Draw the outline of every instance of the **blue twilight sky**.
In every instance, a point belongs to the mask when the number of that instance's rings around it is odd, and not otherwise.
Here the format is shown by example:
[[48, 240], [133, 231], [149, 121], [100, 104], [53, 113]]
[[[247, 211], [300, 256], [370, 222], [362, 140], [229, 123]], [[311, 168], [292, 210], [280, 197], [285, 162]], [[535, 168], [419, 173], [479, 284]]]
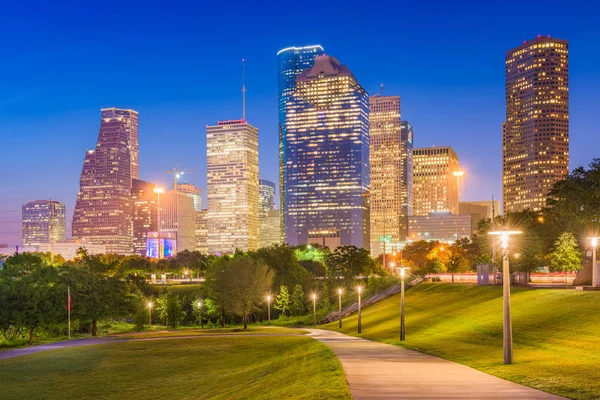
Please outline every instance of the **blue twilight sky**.
[[276, 51], [291, 45], [319, 44], [351, 69], [361, 84], [372, 94], [384, 83], [386, 94], [402, 96], [402, 117], [414, 125], [416, 146], [449, 145], [454, 146], [467, 173], [463, 197], [471, 200], [501, 197], [501, 123], [504, 118], [504, 52], [541, 33], [570, 41], [571, 168], [588, 163], [599, 154], [600, 136], [597, 121], [600, 87], [600, 50], [599, 5], [591, 1], [358, 1], [259, 1], [224, 1], [166, 2], [136, 1], [118, 2], [4, 2], [0, 12], [1, 61], [0, 66], [0, 129], [2, 170], [0, 174], [0, 243], [20, 243], [20, 204], [30, 200], [51, 198], [66, 203], [68, 210], [68, 233], [85, 150], [95, 147], [101, 108], [114, 106], [139, 110], [141, 178], [166, 185], [170, 180], [163, 172], [177, 165], [197, 170], [188, 180], [205, 188], [205, 125], [241, 117], [240, 60], [246, 58], [247, 114], [249, 121], [260, 128], [260, 177], [277, 182], [278, 169], [277, 152]]

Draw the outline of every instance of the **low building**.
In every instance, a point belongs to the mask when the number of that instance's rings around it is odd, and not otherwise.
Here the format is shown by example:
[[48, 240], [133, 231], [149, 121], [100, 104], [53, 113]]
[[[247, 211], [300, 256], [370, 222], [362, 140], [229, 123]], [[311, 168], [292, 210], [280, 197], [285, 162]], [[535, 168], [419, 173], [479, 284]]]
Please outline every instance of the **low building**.
[[483, 201], [461, 202], [459, 204], [459, 213], [462, 214], [471, 215], [472, 219], [472, 232], [475, 232], [479, 223], [482, 219], [491, 219], [493, 215], [499, 215], [499, 200], [491, 201]]
[[458, 232], [458, 238], [466, 237], [470, 238], [472, 234], [472, 216], [469, 214], [463, 214], [459, 215], [447, 213], [434, 213], [424, 216], [411, 216], [408, 218], [409, 222], [409, 241], [418, 241], [423, 240], [432, 241], [434, 240], [448, 242], [455, 242]]
[[48, 243], [37, 245], [37, 251], [42, 252], [52, 252], [56, 255], [60, 255], [66, 260], [71, 260], [75, 258], [79, 249], [83, 248], [87, 250], [88, 255], [106, 254], [106, 246], [101, 244], [95, 244], [82, 240], [63, 240], [52, 243]]

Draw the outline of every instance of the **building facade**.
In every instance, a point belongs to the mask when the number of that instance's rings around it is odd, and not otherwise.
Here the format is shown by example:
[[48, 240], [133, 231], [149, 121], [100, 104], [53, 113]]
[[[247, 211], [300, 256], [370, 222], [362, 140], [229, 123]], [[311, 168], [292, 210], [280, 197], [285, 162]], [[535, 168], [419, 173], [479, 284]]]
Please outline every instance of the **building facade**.
[[97, 255], [106, 253], [106, 246], [99, 244], [93, 244], [85, 241], [77, 240], [61, 240], [52, 244], [47, 243], [38, 245], [37, 251], [44, 252], [49, 252], [53, 251], [55, 255], [60, 255], [67, 261], [75, 258], [79, 249], [84, 248], [87, 252], [88, 255]]
[[131, 195], [132, 201], [133, 246], [133, 254], [142, 255], [146, 255], [146, 241], [148, 232], [157, 231], [157, 206], [158, 196], [154, 191], [155, 185], [138, 179], [133, 179]]
[[[290, 97], [296, 89], [296, 77], [303, 71], [313, 66], [315, 57], [324, 54], [323, 46], [317, 45], [310, 45], [312, 46], [294, 47], [289, 47], [281, 50], [277, 53], [278, 73], [278, 118], [280, 177], [280, 209], [285, 209], [285, 198], [284, 198], [286, 179], [286, 143], [287, 138], [285, 126], [287, 107], [287, 103]], [[284, 224], [285, 222], [282, 217], [280, 231], [285, 232]]]
[[259, 179], [259, 215], [262, 217], [267, 216], [269, 212], [276, 209], [275, 203], [276, 189], [275, 183], [263, 179]]
[[260, 243], [259, 208], [258, 147], [258, 129], [244, 120], [234, 120], [232, 121], [221, 121], [215, 126], [207, 126], [207, 161], [208, 227], [208, 248], [210, 253], [214, 254], [233, 253], [237, 249], [244, 251], [250, 251], [258, 249]]
[[160, 197], [159, 211], [158, 212], [159, 218], [158, 231], [162, 237], [163, 233], [173, 234], [176, 241], [175, 253], [185, 250], [191, 251], [195, 250], [196, 244], [195, 232], [196, 226], [196, 213], [194, 209], [193, 198], [182, 192], [171, 190], [165, 191]]
[[450, 243], [455, 242], [457, 230], [458, 232], [458, 238], [470, 238], [472, 234], [472, 217], [470, 214], [458, 215], [447, 213], [436, 213], [424, 216], [414, 216], [409, 217], [409, 240], [414, 241], [426, 240], [429, 241], [442, 241]]
[[568, 41], [546, 37], [538, 37], [506, 52], [506, 120], [503, 124], [503, 209], [504, 213], [530, 209], [536, 212], [546, 205], [546, 197], [549, 191], [556, 182], [565, 178], [569, 170], [569, 114]]
[[208, 252], [208, 222], [207, 218], [208, 210], [204, 209], [196, 212], [195, 227], [195, 232], [196, 246], [195, 250], [207, 254]]
[[369, 248], [369, 226], [365, 222], [368, 212], [363, 196], [369, 189], [369, 97], [348, 68], [332, 57], [323, 55], [315, 58], [314, 66], [305, 70], [297, 77], [296, 88], [287, 103], [285, 130], [285, 176], [283, 209], [286, 241], [291, 245], [307, 244], [310, 232], [321, 231], [339, 231], [340, 244]]
[[174, 189], [175, 190], [186, 194], [193, 199], [193, 204], [194, 208], [197, 212], [202, 210], [202, 193], [201, 188], [193, 184], [187, 183], [178, 183]]
[[92, 244], [105, 244], [107, 253], [132, 254], [132, 248], [133, 233], [131, 194], [132, 180], [139, 176], [138, 133], [138, 113], [132, 110], [112, 109], [102, 109], [101, 125], [95, 149], [86, 151], [74, 213], [72, 227], [72, 239], [87, 241]]
[[417, 216], [427, 216], [432, 213], [457, 213], [458, 197], [458, 181], [452, 174], [459, 169], [458, 157], [452, 147], [445, 147], [415, 148], [412, 153], [413, 171], [412, 179], [413, 189], [413, 206], [412, 215]]
[[47, 200], [36, 200], [22, 205], [22, 242], [23, 246], [38, 246], [45, 243], [51, 243], [67, 239], [66, 238], [65, 214], [66, 210], [65, 205], [57, 201]]
[[392, 251], [399, 248], [401, 242], [405, 241], [408, 231], [408, 217], [412, 211], [412, 188], [411, 184], [412, 166], [412, 126], [406, 122], [401, 121], [400, 96], [388, 96], [376, 95], [370, 97], [370, 246], [372, 254], [375, 258], [384, 252]]
[[267, 212], [267, 216], [260, 216], [260, 247], [262, 248], [281, 243], [280, 214], [279, 210], [274, 209]]

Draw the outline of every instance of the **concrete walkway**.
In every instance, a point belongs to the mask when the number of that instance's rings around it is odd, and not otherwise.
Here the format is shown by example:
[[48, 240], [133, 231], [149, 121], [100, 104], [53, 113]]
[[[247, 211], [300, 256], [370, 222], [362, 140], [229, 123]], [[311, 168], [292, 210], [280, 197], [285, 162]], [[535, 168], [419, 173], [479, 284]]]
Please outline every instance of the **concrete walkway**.
[[371, 341], [325, 330], [311, 329], [312, 337], [330, 347], [341, 361], [353, 398], [358, 400], [363, 399], [565, 399], [501, 379], [456, 363], [400, 347]]

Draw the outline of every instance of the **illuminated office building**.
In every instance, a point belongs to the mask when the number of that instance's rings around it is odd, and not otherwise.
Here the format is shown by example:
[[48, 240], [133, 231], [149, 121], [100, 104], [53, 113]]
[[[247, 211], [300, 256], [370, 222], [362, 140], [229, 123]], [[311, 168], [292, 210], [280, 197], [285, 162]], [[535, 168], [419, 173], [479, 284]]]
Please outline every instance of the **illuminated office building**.
[[105, 244], [107, 253], [131, 254], [133, 249], [132, 244], [133, 235], [131, 194], [132, 182], [139, 175], [138, 136], [138, 115], [137, 111], [112, 108], [102, 110], [101, 124], [95, 149], [86, 151], [72, 224], [72, 239], [88, 241], [93, 244]]
[[295, 91], [288, 101], [286, 115], [284, 210], [286, 241], [291, 245], [307, 244], [310, 235], [326, 231], [330, 235], [338, 235], [340, 244], [369, 248], [368, 208], [363, 198], [369, 187], [369, 97], [349, 69], [332, 57], [323, 55], [316, 57], [314, 66], [303, 71], [297, 78]]
[[432, 147], [430, 148], [419, 148], [413, 149], [412, 155], [413, 169], [412, 184], [413, 182], [413, 207], [412, 214], [415, 216], [426, 216], [432, 213], [448, 213], [457, 214], [458, 189], [457, 180], [452, 174], [459, 169], [458, 157], [451, 147]]
[[458, 238], [470, 238], [472, 234], [473, 216], [469, 214], [462, 214], [457, 216], [446, 212], [447, 213], [434, 213], [427, 215], [409, 216], [409, 239], [412, 241], [418, 241], [422, 240], [431, 241], [441, 241], [449, 243], [455, 242], [458, 232]]
[[569, 116], [568, 41], [546, 37], [538, 37], [506, 52], [506, 120], [503, 125], [503, 213], [512, 212], [528, 209], [537, 211], [546, 206], [546, 198], [549, 191], [556, 182], [565, 178], [569, 170]]
[[267, 247], [274, 244], [281, 244], [281, 231], [280, 214], [279, 210], [276, 210], [275, 202], [276, 190], [276, 184], [270, 181], [262, 179], [259, 180], [259, 207], [260, 229], [260, 248]]
[[175, 254], [184, 250], [194, 251], [196, 246], [196, 212], [194, 208], [193, 198], [182, 192], [169, 190], [160, 195], [159, 223], [158, 228], [161, 237], [166, 233], [173, 235], [176, 241]]
[[157, 204], [158, 196], [154, 191], [155, 185], [151, 183], [136, 179], [132, 179], [132, 213], [133, 235], [133, 254], [142, 255], [146, 255], [146, 241], [148, 232], [157, 231]]
[[177, 183], [175, 190], [186, 194], [193, 199], [193, 203], [195, 211], [202, 211], [202, 204], [201, 197], [202, 193], [201, 188], [189, 183]]
[[232, 120], [228, 121], [219, 121], [217, 126], [207, 126], [207, 168], [208, 222], [208, 249], [211, 254], [233, 253], [237, 249], [244, 251], [250, 251], [258, 249], [260, 243], [259, 224], [258, 134], [258, 129], [244, 120]]
[[[285, 209], [285, 197], [284, 197], [286, 181], [286, 141], [285, 126], [287, 107], [287, 103], [290, 97], [296, 89], [296, 79], [299, 74], [306, 69], [311, 68], [314, 64], [315, 57], [324, 54], [323, 46], [318, 45], [310, 45], [312, 46], [294, 47], [289, 47], [281, 50], [277, 53], [278, 73], [278, 108], [280, 172], [280, 209]], [[280, 230], [284, 231], [284, 221], [282, 218]]]
[[22, 242], [23, 246], [38, 246], [45, 243], [53, 243], [66, 239], [65, 222], [65, 205], [57, 201], [47, 200], [36, 200], [22, 205]]
[[207, 218], [208, 210], [206, 209], [195, 212], [195, 235], [196, 245], [195, 250], [204, 253], [208, 253], [208, 223]]
[[375, 258], [384, 251], [384, 246], [386, 252], [399, 249], [400, 243], [406, 239], [408, 226], [408, 217], [412, 211], [412, 189], [411, 185], [412, 165], [412, 149], [413, 135], [412, 126], [401, 119], [400, 96], [370, 96], [370, 245], [372, 254]]
[[259, 182], [259, 213], [260, 217], [268, 215], [269, 211], [275, 210], [275, 202], [276, 188], [274, 183], [268, 180], [260, 179]]

